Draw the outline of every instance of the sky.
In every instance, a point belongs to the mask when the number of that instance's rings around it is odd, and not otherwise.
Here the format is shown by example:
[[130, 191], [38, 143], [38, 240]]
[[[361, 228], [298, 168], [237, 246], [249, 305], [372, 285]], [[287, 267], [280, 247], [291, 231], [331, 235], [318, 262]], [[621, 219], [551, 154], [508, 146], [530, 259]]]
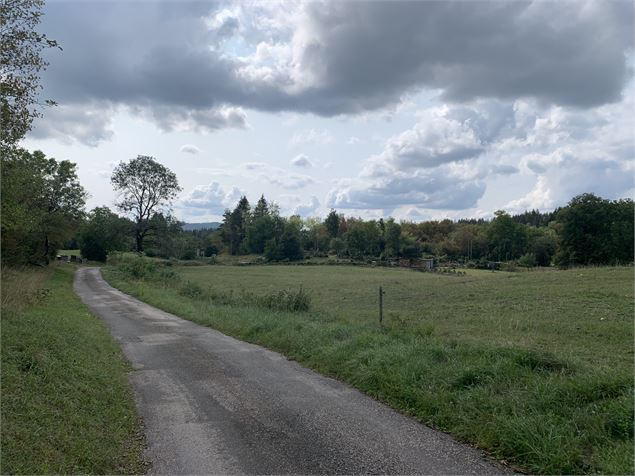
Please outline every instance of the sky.
[[332, 207], [344, 215], [368, 218], [391, 217], [414, 221], [492, 216], [500, 208], [512, 213], [535, 209], [546, 211], [565, 205], [574, 196], [588, 191], [610, 199], [633, 197], [635, 190], [634, 6], [631, 1], [417, 1], [405, 2], [323, 1], [317, 2], [47, 1], [40, 29], [64, 48], [45, 52], [50, 67], [42, 74], [43, 97], [59, 103], [36, 120], [23, 145], [78, 164], [79, 179], [91, 195], [86, 207], [111, 206], [117, 201], [109, 179], [116, 164], [147, 154], [175, 172], [183, 190], [173, 205], [173, 215], [186, 222], [216, 221], [245, 194], [253, 204], [262, 195], [278, 204], [282, 213], [324, 217]]

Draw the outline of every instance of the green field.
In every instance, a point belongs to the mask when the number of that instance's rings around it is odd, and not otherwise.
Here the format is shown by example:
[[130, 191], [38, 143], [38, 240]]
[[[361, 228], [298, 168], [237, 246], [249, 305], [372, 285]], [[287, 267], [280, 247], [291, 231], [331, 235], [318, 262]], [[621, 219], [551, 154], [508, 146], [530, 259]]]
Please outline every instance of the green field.
[[1, 393], [2, 417], [0, 470], [2, 474], [119, 474], [143, 473], [146, 469], [141, 457], [143, 442], [140, 424], [126, 376], [131, 369], [103, 323], [86, 308], [72, 290], [74, 266], [66, 265], [46, 269], [2, 270], [2, 389]]
[[[633, 268], [588, 268], [563, 271], [551, 270], [512, 273], [469, 270], [467, 275], [420, 273], [403, 269], [338, 266], [191, 266], [157, 269], [139, 280], [113, 267], [104, 273], [111, 283], [163, 309], [245, 340], [265, 345], [323, 373], [342, 379], [405, 413], [485, 449], [514, 466], [535, 473], [600, 473], [628, 474], [633, 473]], [[307, 312], [284, 312], [263, 308], [261, 296], [273, 296], [282, 289], [296, 290], [301, 287], [311, 295], [311, 309]], [[386, 290], [384, 327], [378, 325], [378, 286]]]

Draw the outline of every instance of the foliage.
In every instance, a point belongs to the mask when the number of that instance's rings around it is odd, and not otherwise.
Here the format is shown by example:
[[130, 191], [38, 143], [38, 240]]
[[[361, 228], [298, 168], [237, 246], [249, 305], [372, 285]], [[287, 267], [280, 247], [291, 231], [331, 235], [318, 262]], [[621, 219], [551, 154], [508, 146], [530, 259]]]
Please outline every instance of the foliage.
[[303, 255], [299, 234], [296, 228], [286, 223], [282, 236], [271, 239], [266, 243], [264, 253], [265, 258], [269, 261], [277, 261], [288, 260], [290, 261], [302, 259]]
[[2, 263], [23, 264], [48, 263], [65, 241], [72, 237], [83, 215], [83, 209], [87, 195], [79, 182], [76, 172], [76, 165], [67, 161], [58, 161], [47, 157], [40, 151], [31, 152], [16, 148], [3, 155], [1, 160], [2, 210]]
[[381, 252], [383, 248], [383, 244], [381, 232], [377, 222], [373, 220], [366, 222], [357, 220], [349, 223], [348, 231], [345, 233], [344, 238], [346, 242], [348, 251], [353, 258], [360, 259], [366, 256], [378, 256]]
[[559, 210], [557, 214], [558, 229], [561, 250], [558, 256], [560, 265], [573, 264], [593, 264], [626, 263], [633, 262], [633, 238], [634, 216], [635, 210], [631, 199], [611, 201], [586, 193], [573, 198], [566, 207]]
[[129, 220], [118, 216], [107, 207], [97, 207], [90, 212], [86, 221], [80, 228], [79, 237], [81, 254], [86, 259], [105, 262], [109, 252], [116, 251], [127, 251], [131, 250], [133, 246], [132, 239], [132, 232], [134, 228], [134, 224]]
[[[367, 220], [339, 215], [332, 209], [324, 221], [318, 218], [282, 217], [278, 211], [278, 207], [261, 196], [253, 210], [246, 197], [242, 197], [234, 210], [226, 210], [221, 230], [201, 230], [184, 233], [174, 227], [164, 241], [158, 237], [166, 232], [157, 233], [157, 241], [163, 241], [162, 251], [148, 246], [147, 255], [166, 257], [191, 257], [210, 246], [220, 254], [226, 252], [234, 256], [260, 254], [270, 261], [326, 257], [330, 252], [338, 257], [363, 261], [374, 260], [414, 259], [424, 257], [434, 257], [443, 264], [487, 268], [503, 266], [507, 269], [513, 269], [514, 265], [500, 265], [505, 261], [516, 261], [525, 256], [522, 263], [528, 264], [529, 254], [535, 258], [535, 266], [547, 267], [551, 265], [566, 266], [576, 262], [575, 249], [566, 245], [563, 235], [567, 229], [558, 217], [567, 217], [567, 207], [546, 214], [535, 210], [513, 216], [503, 211], [497, 212], [493, 219], [434, 220], [417, 223], [392, 219]], [[588, 232], [594, 240], [605, 243], [603, 247], [611, 263], [625, 263], [632, 259], [633, 228], [632, 223], [633, 205], [631, 199], [608, 202], [606, 232], [600, 240], [595, 229]], [[301, 253], [297, 252], [295, 242], [299, 240]]]
[[[0, 6], [0, 23], [2, 30], [2, 48], [0, 48], [0, 62], [2, 69], [0, 84], [0, 151], [3, 155], [21, 139], [30, 130], [33, 119], [41, 115], [38, 109], [38, 96], [41, 89], [39, 74], [49, 65], [42, 57], [43, 50], [50, 48], [59, 48], [57, 42], [36, 31], [42, 15], [43, 0], [3, 0]], [[47, 104], [54, 104], [51, 100]]]
[[328, 233], [331, 238], [336, 238], [338, 235], [340, 222], [340, 218], [338, 214], [337, 214], [335, 210], [331, 209], [328, 215], [325, 220], [324, 224]]
[[535, 267], [537, 263], [536, 255], [533, 253], [526, 253], [518, 259], [518, 265], [522, 267], [526, 267], [528, 268]]
[[246, 236], [246, 230], [250, 217], [250, 203], [244, 195], [239, 201], [234, 211], [226, 210], [223, 217], [223, 223], [221, 227], [221, 235], [224, 241], [228, 246], [230, 254], [234, 255], [238, 254], [244, 249], [243, 242]]
[[269, 309], [281, 311], [296, 312], [305, 312], [309, 310], [311, 305], [311, 296], [301, 287], [296, 291], [284, 289], [286, 290], [275, 291], [259, 299], [262, 306]]
[[518, 258], [525, 250], [527, 239], [525, 227], [515, 222], [510, 215], [503, 211], [497, 211], [494, 218], [489, 225], [487, 230], [489, 247], [489, 254], [491, 258], [498, 261], [511, 260]]
[[135, 236], [136, 250], [139, 252], [143, 251], [143, 243], [146, 236], [154, 229], [152, 219], [160, 207], [168, 205], [181, 189], [178, 184], [176, 175], [167, 168], [159, 163], [153, 157], [140, 155], [126, 163], [121, 163], [116, 166], [111, 177], [111, 182], [115, 190], [121, 194], [121, 199], [116, 206], [122, 211], [131, 215], [135, 223]]

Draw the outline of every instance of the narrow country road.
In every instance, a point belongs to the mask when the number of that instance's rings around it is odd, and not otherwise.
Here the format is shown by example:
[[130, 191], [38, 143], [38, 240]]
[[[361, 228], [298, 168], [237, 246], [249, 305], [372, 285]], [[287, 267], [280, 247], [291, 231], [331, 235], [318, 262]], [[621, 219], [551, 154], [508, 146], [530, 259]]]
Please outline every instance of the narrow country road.
[[485, 459], [480, 452], [458, 443], [446, 434], [429, 429], [377, 402], [346, 385], [308, 370], [272, 351], [228, 337], [221, 333], [156, 309], [116, 290], [104, 282], [98, 268], [84, 268], [77, 271], [74, 288], [83, 301], [105, 321], [135, 370], [130, 376], [139, 411], [144, 420], [148, 448], [145, 456], [152, 464], [151, 472], [157, 474], [424, 474], [484, 474], [507, 473], [507, 469]]

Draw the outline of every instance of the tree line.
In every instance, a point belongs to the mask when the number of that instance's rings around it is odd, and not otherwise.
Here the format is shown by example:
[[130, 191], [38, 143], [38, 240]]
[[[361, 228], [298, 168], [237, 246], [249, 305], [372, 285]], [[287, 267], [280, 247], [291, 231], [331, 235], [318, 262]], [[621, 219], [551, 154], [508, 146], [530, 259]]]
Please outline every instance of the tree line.
[[257, 254], [269, 261], [295, 261], [310, 257], [325, 257], [330, 255], [353, 260], [383, 260], [428, 258], [480, 267], [490, 266], [492, 262], [515, 262], [523, 266], [626, 264], [633, 262], [634, 203], [632, 199], [608, 200], [589, 193], [576, 196], [564, 207], [546, 213], [535, 210], [513, 215], [501, 210], [491, 219], [436, 220], [419, 222], [398, 221], [393, 218], [374, 220], [348, 217], [333, 210], [323, 219], [281, 215], [278, 206], [262, 196], [253, 207], [244, 195], [233, 209], [226, 210], [219, 230], [183, 231], [183, 224], [170, 214], [170, 203], [180, 189], [175, 174], [151, 157], [143, 156], [118, 164], [110, 180], [120, 199], [116, 204], [119, 214], [107, 207], [98, 207], [85, 214], [84, 209], [87, 193], [78, 181], [75, 164], [50, 158], [38, 151], [32, 153], [20, 148], [12, 148], [2, 158], [2, 264], [47, 264], [62, 247], [80, 247], [83, 257], [103, 262], [112, 251], [135, 251], [162, 258], [194, 259], [200, 256]]
[[229, 254], [263, 254], [267, 260], [296, 260], [308, 256], [326, 256], [330, 254], [358, 260], [434, 257], [440, 260], [484, 265], [488, 262], [516, 261], [523, 266], [574, 265], [629, 263], [633, 261], [633, 224], [634, 208], [632, 199], [609, 200], [587, 193], [575, 197], [564, 207], [545, 213], [535, 210], [513, 215], [501, 210], [496, 212], [492, 220], [472, 219], [413, 222], [405, 221], [398, 222], [393, 218], [374, 220], [347, 217], [332, 210], [324, 220], [313, 218], [303, 219], [297, 216], [281, 217], [276, 206], [267, 202], [263, 195], [252, 209], [246, 197], [242, 197], [235, 208], [225, 212], [220, 232], [221, 241]]

